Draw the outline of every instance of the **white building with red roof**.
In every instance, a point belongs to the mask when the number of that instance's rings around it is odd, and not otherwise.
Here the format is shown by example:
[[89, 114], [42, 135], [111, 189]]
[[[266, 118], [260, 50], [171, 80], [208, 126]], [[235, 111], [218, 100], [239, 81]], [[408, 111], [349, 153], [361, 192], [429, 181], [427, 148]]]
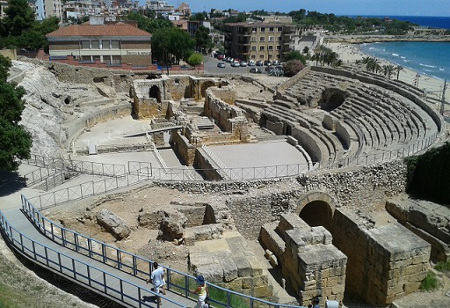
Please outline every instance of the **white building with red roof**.
[[50, 60], [55, 59], [61, 59], [65, 57], [72, 56], [81, 63], [94, 63], [98, 62], [105, 63], [112, 66], [124, 64], [128, 64], [135, 67], [146, 66], [151, 64], [151, 34], [138, 28], [136, 22], [105, 22], [104, 17], [91, 16], [89, 22], [79, 25], [74, 25], [62, 27], [55, 31], [48, 34]]

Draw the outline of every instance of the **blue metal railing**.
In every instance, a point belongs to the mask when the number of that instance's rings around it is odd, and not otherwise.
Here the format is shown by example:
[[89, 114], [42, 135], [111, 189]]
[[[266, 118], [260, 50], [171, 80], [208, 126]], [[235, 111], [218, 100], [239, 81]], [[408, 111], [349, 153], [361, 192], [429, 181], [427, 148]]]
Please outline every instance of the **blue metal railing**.
[[[153, 268], [153, 261], [147, 259], [86, 236], [56, 224], [41, 214], [26, 197], [22, 195], [22, 209], [25, 214], [41, 233], [53, 241], [67, 248], [110, 266], [114, 267], [140, 279], [148, 279]], [[239, 306], [248, 307], [252, 308], [262, 305], [269, 307], [284, 307], [297, 308], [302, 306], [278, 304], [230, 290], [211, 283], [207, 283], [211, 294], [215, 288], [220, 293], [224, 293], [225, 300], [218, 300], [213, 297], [210, 301], [217, 307], [233, 307], [233, 300], [240, 302]], [[167, 290], [171, 290], [187, 298], [190, 298], [190, 287], [196, 286], [195, 277], [185, 273], [161, 265], [166, 271], [166, 276]]]
[[0, 210], [0, 228], [4, 237], [10, 244], [13, 248], [28, 259], [68, 279], [86, 287], [112, 300], [122, 304], [128, 307], [155, 307], [141, 299], [147, 296], [154, 297], [159, 296], [163, 302], [166, 301], [180, 307], [187, 307], [165, 296], [158, 294], [151, 290], [140, 286], [132, 282], [68, 255], [64, 253], [42, 244], [28, 237], [12, 226]]

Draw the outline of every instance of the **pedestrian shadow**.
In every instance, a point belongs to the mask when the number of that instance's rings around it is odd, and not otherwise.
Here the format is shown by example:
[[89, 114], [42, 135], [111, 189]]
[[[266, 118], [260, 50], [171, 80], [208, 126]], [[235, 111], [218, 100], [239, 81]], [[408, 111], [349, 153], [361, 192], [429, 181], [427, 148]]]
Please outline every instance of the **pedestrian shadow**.
[[9, 171], [5, 170], [0, 170], [0, 197], [3, 197], [9, 195], [18, 191], [26, 187], [26, 179], [22, 177], [16, 172]]

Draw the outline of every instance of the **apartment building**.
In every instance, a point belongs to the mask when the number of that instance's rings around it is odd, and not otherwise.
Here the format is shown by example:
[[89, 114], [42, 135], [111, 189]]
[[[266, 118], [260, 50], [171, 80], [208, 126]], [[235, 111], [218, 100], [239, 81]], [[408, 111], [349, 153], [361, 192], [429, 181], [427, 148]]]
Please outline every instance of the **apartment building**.
[[136, 22], [105, 22], [104, 18], [100, 16], [91, 16], [89, 22], [79, 25], [74, 25], [62, 27], [55, 31], [47, 34], [49, 45], [49, 51], [50, 59], [54, 58], [57, 59], [72, 56], [81, 62], [88, 63], [94, 63], [97, 61], [111, 65], [129, 64], [135, 67], [151, 65], [151, 34], [138, 28]]
[[290, 46], [291, 36], [295, 31], [295, 26], [289, 24], [273, 23], [251, 23], [244, 22], [240, 23], [234, 23], [226, 24], [225, 45], [226, 54], [232, 57], [247, 60], [281, 60], [282, 55], [291, 51]]
[[63, 8], [62, 1], [60, 0], [29, 0], [29, 4], [30, 6], [34, 11], [36, 15], [36, 20], [42, 20], [53, 16], [57, 17], [61, 20], [62, 20], [63, 14]]

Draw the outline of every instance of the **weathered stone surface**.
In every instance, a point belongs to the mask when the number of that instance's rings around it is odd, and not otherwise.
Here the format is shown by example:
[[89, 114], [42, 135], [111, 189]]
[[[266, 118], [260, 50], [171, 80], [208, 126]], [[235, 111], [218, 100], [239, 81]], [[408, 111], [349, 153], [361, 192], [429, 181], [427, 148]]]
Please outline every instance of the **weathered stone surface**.
[[184, 229], [187, 219], [184, 214], [177, 211], [162, 211], [162, 220], [160, 226], [160, 233], [159, 238], [170, 241], [177, 239], [183, 238]]
[[131, 232], [129, 227], [126, 225], [124, 220], [117, 216], [109, 210], [103, 208], [96, 216], [98, 224], [100, 225], [110, 232], [116, 239], [120, 240], [125, 238], [129, 236]]

